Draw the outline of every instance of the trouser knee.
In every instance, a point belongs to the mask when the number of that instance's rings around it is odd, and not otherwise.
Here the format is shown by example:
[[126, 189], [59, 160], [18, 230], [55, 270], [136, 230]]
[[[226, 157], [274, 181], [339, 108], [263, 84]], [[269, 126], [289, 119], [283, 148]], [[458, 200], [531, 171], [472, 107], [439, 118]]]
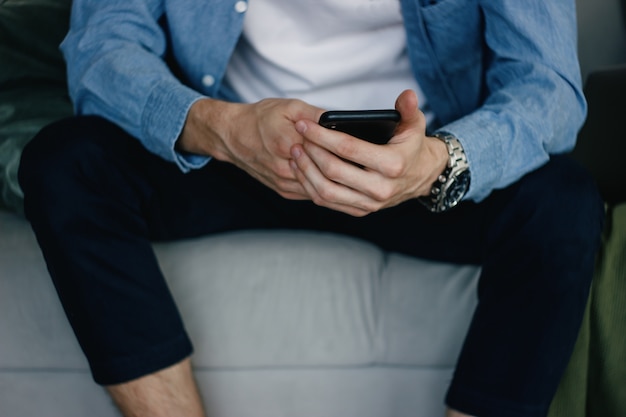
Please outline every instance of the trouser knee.
[[24, 194], [24, 207], [26, 216], [35, 225], [46, 223], [51, 227], [63, 229], [65, 222], [71, 219], [73, 211], [80, 208], [90, 193], [98, 192], [100, 187], [98, 183], [111, 175], [112, 164], [107, 161], [108, 141], [113, 142], [113, 136], [123, 134], [121, 130], [107, 121], [98, 117], [77, 117], [62, 120], [45, 127], [25, 148], [22, 155], [18, 175], [19, 182]]
[[579, 284], [587, 285], [591, 278], [595, 255], [599, 247], [604, 218], [604, 206], [594, 181], [587, 172], [568, 157], [564, 156], [556, 156], [546, 165], [525, 177], [513, 186], [499, 193], [505, 203], [495, 205], [493, 214], [500, 236], [516, 236], [519, 251], [526, 251], [548, 270], [554, 278], [548, 285], [553, 284], [557, 291]]

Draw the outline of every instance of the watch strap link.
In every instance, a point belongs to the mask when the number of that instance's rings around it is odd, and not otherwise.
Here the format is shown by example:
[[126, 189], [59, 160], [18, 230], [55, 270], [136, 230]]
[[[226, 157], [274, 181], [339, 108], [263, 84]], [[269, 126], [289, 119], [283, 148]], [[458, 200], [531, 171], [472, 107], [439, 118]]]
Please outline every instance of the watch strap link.
[[455, 206], [459, 203], [469, 187], [469, 165], [463, 148], [460, 142], [455, 136], [445, 132], [437, 132], [432, 135], [441, 140], [446, 144], [449, 158], [447, 165], [442, 174], [440, 174], [432, 187], [429, 195], [419, 198], [419, 201], [432, 212], [443, 212]]

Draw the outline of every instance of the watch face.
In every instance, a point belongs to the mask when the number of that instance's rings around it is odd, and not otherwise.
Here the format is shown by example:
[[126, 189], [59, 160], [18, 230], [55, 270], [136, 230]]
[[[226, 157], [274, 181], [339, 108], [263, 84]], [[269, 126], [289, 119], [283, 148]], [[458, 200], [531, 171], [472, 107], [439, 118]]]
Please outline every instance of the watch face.
[[446, 191], [443, 203], [446, 209], [456, 206], [461, 200], [466, 193], [469, 187], [470, 179], [469, 170], [465, 170], [459, 173], [458, 173], [449, 186]]

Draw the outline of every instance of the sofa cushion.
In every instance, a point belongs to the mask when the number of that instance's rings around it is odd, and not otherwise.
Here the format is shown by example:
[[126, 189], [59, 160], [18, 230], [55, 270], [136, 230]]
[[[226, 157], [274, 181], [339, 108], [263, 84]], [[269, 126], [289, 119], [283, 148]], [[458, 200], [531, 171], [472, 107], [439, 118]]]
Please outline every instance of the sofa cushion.
[[373, 364], [452, 367], [456, 361], [476, 303], [475, 291], [479, 268], [430, 262], [397, 254], [387, 254], [366, 242], [331, 234], [294, 231], [266, 231], [264, 232], [241, 232], [156, 246], [157, 254], [196, 347], [195, 365], [209, 367], [323, 366], [369, 366]]
[[[194, 363], [199, 368], [310, 367], [346, 366], [359, 367], [374, 365], [453, 368], [476, 303], [476, 286], [479, 268], [435, 263], [396, 254], [385, 254], [372, 245], [351, 238], [322, 233], [278, 231], [234, 233], [156, 245], [156, 253], [195, 346]], [[0, 293], [0, 369], [51, 369], [84, 370], [88, 368], [69, 327], [28, 224], [17, 215], [0, 211], [0, 261], [1, 269]]]

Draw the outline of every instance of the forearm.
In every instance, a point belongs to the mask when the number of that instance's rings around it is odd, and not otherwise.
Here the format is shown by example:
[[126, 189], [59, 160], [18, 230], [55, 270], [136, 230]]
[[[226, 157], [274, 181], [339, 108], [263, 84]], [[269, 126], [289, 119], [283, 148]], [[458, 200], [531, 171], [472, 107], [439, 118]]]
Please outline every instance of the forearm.
[[202, 95], [181, 83], [170, 71], [163, 59], [166, 48], [166, 38], [157, 22], [159, 1], [100, 2], [83, 0], [74, 2], [71, 30], [62, 44], [62, 49], [67, 61], [69, 91], [77, 114], [96, 114], [109, 119], [140, 140], [147, 149], [167, 160], [174, 161], [185, 171], [203, 165], [208, 159], [188, 155], [182, 156], [175, 151], [174, 145], [181, 132], [190, 108]]
[[486, 197], [493, 190], [505, 187], [546, 162], [552, 154], [566, 152], [574, 146], [578, 130], [584, 121], [586, 106], [582, 91], [576, 48], [576, 30], [575, 7], [573, 0], [557, 0], [549, 2], [538, 0], [523, 2], [512, 0], [480, 0], [486, 23], [484, 42], [490, 60], [485, 60], [486, 69], [484, 79], [486, 95], [479, 109], [441, 128], [458, 137], [463, 145], [470, 165], [473, 180], [466, 198], [479, 201]]

